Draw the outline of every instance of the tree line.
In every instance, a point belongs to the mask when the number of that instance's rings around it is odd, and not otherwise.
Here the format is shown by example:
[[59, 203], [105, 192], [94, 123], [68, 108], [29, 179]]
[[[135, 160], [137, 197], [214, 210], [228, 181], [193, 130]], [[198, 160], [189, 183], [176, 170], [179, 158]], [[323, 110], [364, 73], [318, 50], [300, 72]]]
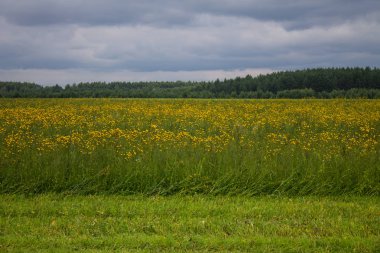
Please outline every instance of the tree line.
[[163, 82], [91, 82], [68, 84], [64, 87], [58, 85], [50, 86], [44, 86], [33, 83], [0, 81], [0, 97], [9, 98], [45, 98], [108, 97], [131, 98], [306, 98], [310, 97], [321, 98], [380, 98], [380, 69], [367, 67], [363, 68], [355, 68], [320, 68], [291, 71], [284, 71], [253, 77], [249, 75], [232, 79], [196, 82], [189, 81]]

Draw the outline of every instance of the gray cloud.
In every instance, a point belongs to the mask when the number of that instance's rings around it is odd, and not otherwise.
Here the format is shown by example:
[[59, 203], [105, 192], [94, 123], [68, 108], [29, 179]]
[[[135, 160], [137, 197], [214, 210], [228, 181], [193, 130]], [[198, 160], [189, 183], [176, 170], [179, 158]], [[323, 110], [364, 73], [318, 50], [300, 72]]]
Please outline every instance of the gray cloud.
[[380, 66], [380, 34], [378, 30], [380, 23], [380, 1], [376, 0], [355, 1], [351, 0], [269, 0], [265, 1], [253, 0], [206, 0], [182, 1], [166, 0], [162, 1], [86, 0], [79, 1], [69, 0], [1, 0], [0, 8], [0, 81], [9, 76], [4, 73], [40, 73], [39, 69], [71, 73], [75, 69], [83, 74], [74, 76], [82, 77], [86, 74], [99, 77], [96, 73], [128, 73], [134, 72], [153, 77], [152, 73], [178, 77], [180, 73], [187, 77], [189, 72], [206, 77], [206, 72], [214, 73], [235, 73], [249, 69], [270, 69], [275, 70], [327, 66]]
[[342, 22], [378, 12], [380, 8], [380, 2], [376, 0], [318, 0], [265, 0], [193, 0], [178, 1], [174, 0], [150, 1], [112, 0], [108, 1], [100, 0], [54, 0], [3, 0], [0, 4], [0, 15], [6, 17], [8, 21], [16, 24], [29, 26], [34, 25], [73, 24], [98, 25], [148, 24], [153, 25], [189, 25], [198, 14], [244, 17], [267, 21], [279, 21], [294, 27], [309, 27], [315, 25], [327, 25], [338, 22]]
[[1, 14], [10, 22], [15, 24], [27, 26], [44, 25], [70, 24], [93, 25], [153, 24], [158, 25], [166, 25], [188, 23], [189, 19], [188, 9], [184, 9], [182, 5], [178, 6], [177, 1], [162, 1], [158, 2], [144, 1], [133, 1], [113, 0], [109, 1], [99, 0], [85, 0], [81, 1], [71, 0], [64, 1], [60, 0], [53, 1], [49, 0], [35, 0], [31, 1], [27, 0], [14, 1], [10, 0], [3, 0], [0, 4]]

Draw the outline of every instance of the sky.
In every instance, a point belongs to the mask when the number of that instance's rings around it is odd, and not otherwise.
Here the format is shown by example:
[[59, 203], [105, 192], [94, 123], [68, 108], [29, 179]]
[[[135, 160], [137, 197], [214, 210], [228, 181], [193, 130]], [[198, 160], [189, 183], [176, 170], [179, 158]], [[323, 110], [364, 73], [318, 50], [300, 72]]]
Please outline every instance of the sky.
[[322, 67], [380, 67], [380, 0], [212, 0], [164, 0], [158, 1], [135, 0], [0, 0], [0, 81], [25, 81], [48, 85], [74, 83], [92, 81], [163, 81], [190, 80], [194, 81], [232, 78], [238, 76], [265, 74], [275, 71]]

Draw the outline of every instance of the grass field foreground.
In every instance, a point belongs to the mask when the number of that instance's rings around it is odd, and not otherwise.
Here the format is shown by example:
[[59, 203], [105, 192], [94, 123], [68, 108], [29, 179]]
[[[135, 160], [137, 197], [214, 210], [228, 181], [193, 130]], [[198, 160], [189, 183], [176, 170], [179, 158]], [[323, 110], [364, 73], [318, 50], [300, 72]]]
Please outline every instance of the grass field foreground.
[[173, 252], [196, 251], [232, 252], [236, 251], [249, 252], [255, 251], [264, 252], [378, 252], [380, 248], [380, 201], [378, 197], [343, 197], [337, 198], [303, 197], [294, 198], [260, 197], [251, 198], [240, 197], [175, 196], [169, 197], [109, 196], [82, 196], [42, 195], [31, 197], [23, 197], [19, 195], [1, 195], [0, 222], [1, 231], [0, 248], [1, 252], [63, 252], [79, 250], [98, 252], [120, 251], [129, 252], [150, 252], [164, 251]]

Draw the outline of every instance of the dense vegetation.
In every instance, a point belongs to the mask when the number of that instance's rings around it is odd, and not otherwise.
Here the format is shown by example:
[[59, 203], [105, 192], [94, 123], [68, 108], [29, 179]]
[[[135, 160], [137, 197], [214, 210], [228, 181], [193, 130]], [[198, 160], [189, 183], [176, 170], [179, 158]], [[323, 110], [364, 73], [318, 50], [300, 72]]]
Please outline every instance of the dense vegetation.
[[269, 194], [302, 195], [380, 195], [379, 154], [380, 100], [215, 100], [169, 99], [24, 99], [12, 100], [3, 98], [0, 102], [0, 193], [23, 193], [30, 194], [50, 192], [66, 192], [82, 194], [110, 193], [125, 194], [170, 195], [179, 193], [219, 195], [234, 194], [254, 195]]
[[266, 98], [303, 98], [307, 97], [326, 98], [380, 98], [380, 68], [323, 68], [278, 72], [266, 75], [239, 77], [232, 79], [218, 80], [207, 82], [184, 82], [180, 81], [174, 82], [97, 82], [73, 84], [69, 84], [64, 87], [58, 85], [52, 86], [43, 86], [32, 83], [8, 82], [0, 82], [0, 97], [10, 98], [23, 97], [101, 97], [151, 98]]
[[105, 252], [370, 252], [379, 252], [380, 220], [380, 166], [380, 100], [351, 99], [309, 100], [143, 99], [106, 99], [0, 99], [0, 252], [70, 252], [74, 251]]

